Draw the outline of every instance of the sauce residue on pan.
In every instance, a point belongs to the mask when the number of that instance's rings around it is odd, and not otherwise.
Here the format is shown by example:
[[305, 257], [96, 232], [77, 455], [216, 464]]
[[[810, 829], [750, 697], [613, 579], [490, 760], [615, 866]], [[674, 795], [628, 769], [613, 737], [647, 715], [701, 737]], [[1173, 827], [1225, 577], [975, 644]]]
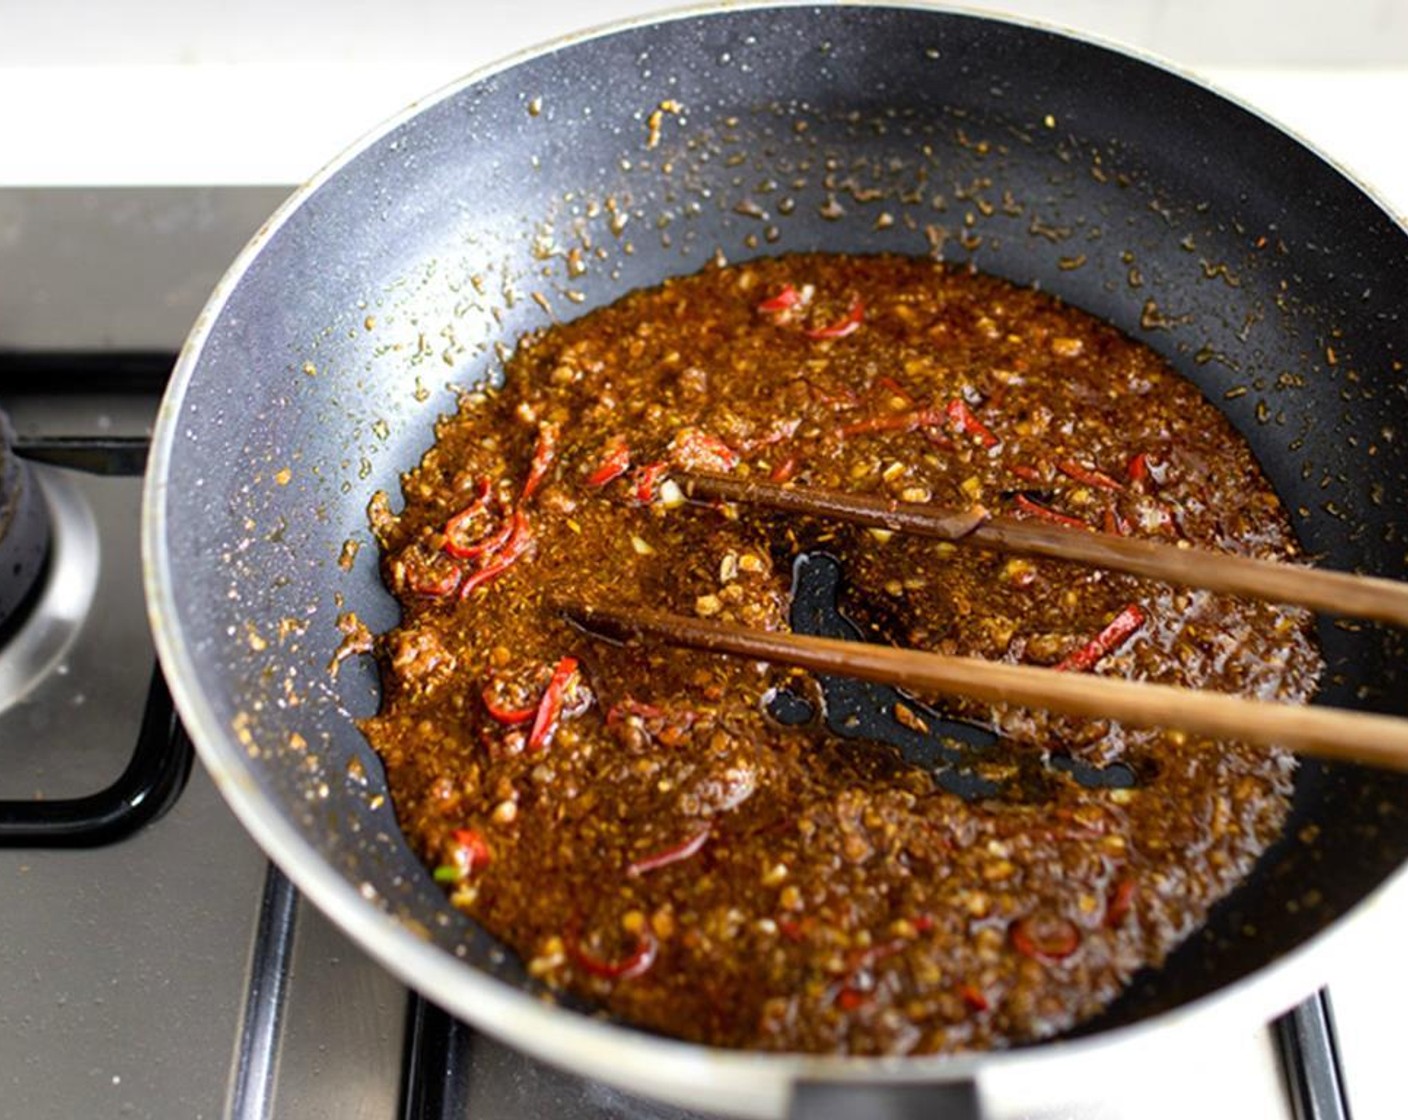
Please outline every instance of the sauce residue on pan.
[[[996, 1047], [1047, 1037], [1099, 1012], [1144, 965], [1157, 965], [1245, 875], [1285, 822], [1294, 766], [1288, 753], [962, 701], [942, 701], [941, 715], [994, 726], [999, 739], [973, 762], [983, 793], [966, 799], [892, 747], [773, 719], [770, 701], [816, 694], [799, 672], [662, 648], [619, 648], [591, 640], [555, 615], [555, 600], [642, 604], [769, 629], [788, 628], [793, 557], [823, 551], [841, 562], [850, 583], [843, 606], [872, 641], [1303, 702], [1322, 669], [1306, 613], [1082, 567], [733, 508], [686, 505], [669, 473], [684, 467], [990, 510], [1282, 560], [1297, 552], [1285, 514], [1245, 445], [1216, 410], [1148, 348], [1046, 295], [927, 260], [816, 254], [710, 268], [522, 339], [498, 388], [469, 391], [404, 484], [402, 512], [381, 494], [371, 506], [386, 582], [404, 607], [401, 624], [377, 639], [384, 705], [363, 727], [384, 761], [400, 825], [455, 905], [515, 948], [545, 986], [582, 994], [627, 1022], [720, 1047], [900, 1055]], [[920, 698], [893, 711], [910, 728], [929, 719]], [[1133, 782], [1083, 780], [1113, 767]]]

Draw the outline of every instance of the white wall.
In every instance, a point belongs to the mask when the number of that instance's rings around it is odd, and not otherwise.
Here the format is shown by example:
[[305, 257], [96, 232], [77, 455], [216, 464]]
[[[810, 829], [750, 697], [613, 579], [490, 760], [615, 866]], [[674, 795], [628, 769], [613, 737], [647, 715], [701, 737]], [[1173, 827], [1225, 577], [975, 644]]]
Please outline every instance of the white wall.
[[[420, 61], [429, 73], [455, 75], [464, 57], [493, 57], [569, 30], [665, 7], [659, 0], [408, 0], [131, 0], [104, 4], [101, 0], [0, 0], [0, 66], [87, 63], [320, 63]], [[1138, 46], [1184, 63], [1222, 66], [1271, 65], [1408, 65], [1408, 3], [1392, 0], [1007, 0], [999, 3], [962, 5], [1030, 16]]]

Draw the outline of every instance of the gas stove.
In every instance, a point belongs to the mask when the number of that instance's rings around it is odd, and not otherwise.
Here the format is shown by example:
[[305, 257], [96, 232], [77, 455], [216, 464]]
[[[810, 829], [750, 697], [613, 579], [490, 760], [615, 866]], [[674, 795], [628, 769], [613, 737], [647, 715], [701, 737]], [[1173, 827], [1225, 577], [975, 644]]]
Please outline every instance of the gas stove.
[[[8, 411], [53, 532], [41, 581], [7, 622], [0, 664], [0, 1116], [435, 1118], [439, 1117], [688, 1117], [530, 1060], [448, 1016], [372, 962], [290, 886], [244, 833], [195, 759], [157, 667], [142, 600], [139, 546], [140, 475], [149, 434], [175, 350], [224, 266], [288, 189], [262, 186], [0, 187], [0, 407]], [[1327, 987], [1273, 1024], [1253, 1024], [1159, 1087], [1091, 1087], [1086, 1097], [1004, 1115], [1126, 1118], [1175, 1115], [1374, 1118], [1400, 1115], [1388, 1011], [1408, 999], [1408, 972], [1392, 946], [1408, 917], [1383, 907], [1370, 933], [1326, 975]], [[1379, 186], [1408, 209], [1408, 183], [1381, 179]]]
[[[352, 945], [267, 862], [224, 805], [194, 756], [155, 661], [142, 600], [138, 530], [146, 439], [174, 353], [10, 351], [0, 355], [0, 383], [34, 487], [49, 513], [51, 540], [44, 578], [5, 628], [11, 635], [0, 657], [0, 957], [7, 993], [0, 1005], [0, 1078], [7, 1116], [65, 1115], [426, 1118], [531, 1116], [677, 1118], [691, 1115], [643, 1102], [528, 1059], [450, 1017], [403, 987]], [[1238, 1115], [1347, 1117], [1348, 1103], [1325, 991], [1273, 1024], [1248, 1030], [1239, 1048], [1217, 1055], [1227, 1077], [1203, 1071], [1220, 1107], [1239, 1099]], [[1149, 1116], [1144, 1104], [1096, 1095], [1068, 1106], [1110, 1117]]]

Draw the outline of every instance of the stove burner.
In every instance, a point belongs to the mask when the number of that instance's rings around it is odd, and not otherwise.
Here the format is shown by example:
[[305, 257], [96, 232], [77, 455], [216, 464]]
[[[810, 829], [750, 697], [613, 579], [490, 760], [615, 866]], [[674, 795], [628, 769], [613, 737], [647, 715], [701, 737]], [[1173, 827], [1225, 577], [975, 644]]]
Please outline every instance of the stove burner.
[[99, 574], [100, 541], [93, 516], [78, 490], [59, 471], [31, 464], [27, 468], [25, 489], [33, 492], [33, 505], [39, 507], [52, 531], [47, 545], [48, 563], [39, 565], [39, 584], [30, 591], [25, 615], [11, 619], [4, 629], [12, 631], [0, 653], [0, 711], [16, 703], [59, 664], [79, 632], [92, 604]]
[[12, 436], [7, 416], [0, 412], [0, 642], [4, 639], [33, 604], [34, 593], [43, 575], [49, 549], [50, 529], [46, 506], [27, 465], [11, 452]]

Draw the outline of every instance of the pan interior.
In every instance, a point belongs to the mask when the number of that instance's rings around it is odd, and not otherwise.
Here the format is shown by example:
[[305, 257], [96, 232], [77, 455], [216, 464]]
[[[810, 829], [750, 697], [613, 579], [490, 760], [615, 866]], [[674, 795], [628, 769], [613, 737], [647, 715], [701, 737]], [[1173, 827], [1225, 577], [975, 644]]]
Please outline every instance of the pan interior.
[[[225, 283], [173, 389], [158, 438], [168, 442], [159, 551], [173, 588], [174, 611], [156, 620], [183, 654], [204, 759], [291, 827], [364, 898], [485, 972], [530, 988], [516, 961], [451, 907], [401, 842], [376, 759], [353, 724], [378, 704], [375, 665], [355, 656], [331, 673], [345, 611], [379, 632], [395, 622], [395, 607], [380, 585], [365, 507], [431, 444], [435, 417], [456, 405], [452, 389], [493, 377], [517, 335], [714, 260], [805, 250], [931, 254], [1053, 292], [1153, 346], [1202, 389], [1249, 440], [1312, 555], [1328, 566], [1403, 578], [1406, 524], [1403, 337], [1398, 300], [1408, 288], [1406, 235], [1382, 210], [1327, 165], [1260, 119], [1152, 65], [1034, 28], [916, 8], [831, 7], [720, 10], [588, 38], [468, 82], [388, 129], [311, 186]], [[1379, 885], [1408, 854], [1408, 780], [1348, 766], [1303, 765], [1288, 834], [1202, 932], [1087, 1031], [1136, 1020], [1235, 982], [1311, 938]], [[1323, 702], [1403, 714], [1401, 634], [1329, 619], [1320, 628], [1329, 668]], [[467, 997], [440, 993], [464, 1014]]]

